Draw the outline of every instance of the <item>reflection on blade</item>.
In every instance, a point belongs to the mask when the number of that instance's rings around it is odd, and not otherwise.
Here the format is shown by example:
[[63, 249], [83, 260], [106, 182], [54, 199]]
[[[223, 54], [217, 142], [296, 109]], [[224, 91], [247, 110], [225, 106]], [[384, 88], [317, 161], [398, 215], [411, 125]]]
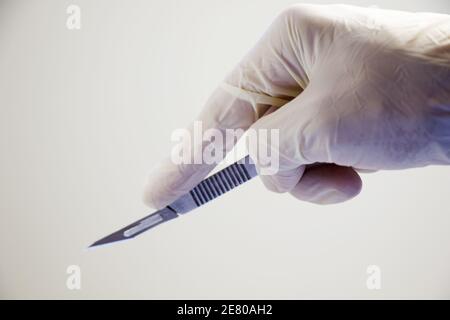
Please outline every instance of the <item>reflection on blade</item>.
[[130, 225], [115, 232], [97, 241], [88, 247], [90, 248], [111, 243], [126, 240], [131, 239], [145, 231], [160, 224], [178, 217], [177, 213], [171, 209], [166, 207], [166, 208], [160, 210], [131, 224]]

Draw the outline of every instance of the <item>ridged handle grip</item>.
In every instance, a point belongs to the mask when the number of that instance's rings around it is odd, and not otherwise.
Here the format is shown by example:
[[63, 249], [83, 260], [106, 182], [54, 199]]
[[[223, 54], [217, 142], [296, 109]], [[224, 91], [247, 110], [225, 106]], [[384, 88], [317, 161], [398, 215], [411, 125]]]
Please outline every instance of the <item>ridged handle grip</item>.
[[256, 169], [249, 156], [247, 156], [202, 181], [188, 193], [182, 196], [168, 206], [172, 210], [178, 213], [182, 214], [190, 211], [214, 199], [238, 186], [258, 175]]
[[197, 205], [200, 206], [212, 200], [238, 186], [256, 176], [256, 171], [250, 161], [249, 156], [227, 167], [202, 181], [189, 192]]

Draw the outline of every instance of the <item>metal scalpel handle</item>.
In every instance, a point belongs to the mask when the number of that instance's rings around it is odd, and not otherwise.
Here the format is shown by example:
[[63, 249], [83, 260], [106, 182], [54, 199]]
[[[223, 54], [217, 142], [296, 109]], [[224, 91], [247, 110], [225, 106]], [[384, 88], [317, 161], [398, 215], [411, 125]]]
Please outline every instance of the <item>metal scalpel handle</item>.
[[179, 198], [169, 205], [97, 241], [89, 247], [94, 247], [120, 241], [131, 239], [144, 232], [163, 223], [176, 218], [181, 214], [186, 213], [214, 199], [240, 185], [256, 176], [257, 172], [255, 167], [248, 156], [205, 179], [190, 191]]
[[182, 196], [168, 206], [171, 209], [180, 214], [186, 213], [218, 197], [227, 192], [251, 179], [257, 175], [257, 172], [255, 166], [249, 156], [246, 157], [236, 162], [202, 181], [188, 193]]

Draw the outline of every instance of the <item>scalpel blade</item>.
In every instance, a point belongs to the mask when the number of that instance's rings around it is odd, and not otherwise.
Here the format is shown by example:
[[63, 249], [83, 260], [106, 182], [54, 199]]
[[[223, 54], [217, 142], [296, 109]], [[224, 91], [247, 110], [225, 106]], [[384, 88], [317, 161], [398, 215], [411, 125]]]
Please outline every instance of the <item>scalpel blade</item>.
[[177, 213], [171, 209], [166, 207], [139, 220], [97, 241], [88, 247], [91, 248], [115, 242], [127, 240], [131, 239], [140, 234], [160, 224], [178, 217]]

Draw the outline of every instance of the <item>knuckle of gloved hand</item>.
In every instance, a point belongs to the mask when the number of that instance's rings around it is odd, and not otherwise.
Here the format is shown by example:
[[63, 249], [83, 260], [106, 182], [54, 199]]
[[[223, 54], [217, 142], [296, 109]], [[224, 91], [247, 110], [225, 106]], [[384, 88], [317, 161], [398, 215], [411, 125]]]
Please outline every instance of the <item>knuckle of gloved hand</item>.
[[303, 31], [318, 29], [319, 29], [326, 25], [330, 20], [325, 13], [324, 7], [311, 4], [295, 4], [285, 8], [278, 16], [277, 20], [284, 25], [295, 25], [299, 27]]

